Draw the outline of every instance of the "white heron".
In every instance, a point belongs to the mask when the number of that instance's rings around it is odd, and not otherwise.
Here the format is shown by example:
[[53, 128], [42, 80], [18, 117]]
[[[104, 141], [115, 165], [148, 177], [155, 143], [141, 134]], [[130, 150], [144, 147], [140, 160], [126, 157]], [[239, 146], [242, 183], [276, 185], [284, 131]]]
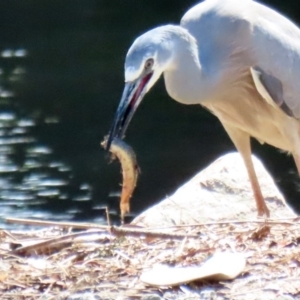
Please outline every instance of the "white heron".
[[199, 104], [208, 109], [217, 116], [242, 157], [246, 166], [253, 191], [259, 216], [269, 216], [269, 211], [265, 203], [252, 162], [250, 138], [254, 137], [261, 143], [267, 143], [292, 154], [299, 173], [300, 167], [300, 29], [288, 19], [270, 8], [251, 0], [206, 0], [188, 10], [181, 20], [180, 25], [168, 25], [155, 28], [138, 37], [128, 51], [125, 63], [125, 88], [111, 129], [107, 149], [114, 137], [123, 138], [126, 129], [133, 115], [144, 96], [163, 73], [167, 93], [177, 101], [188, 105]]

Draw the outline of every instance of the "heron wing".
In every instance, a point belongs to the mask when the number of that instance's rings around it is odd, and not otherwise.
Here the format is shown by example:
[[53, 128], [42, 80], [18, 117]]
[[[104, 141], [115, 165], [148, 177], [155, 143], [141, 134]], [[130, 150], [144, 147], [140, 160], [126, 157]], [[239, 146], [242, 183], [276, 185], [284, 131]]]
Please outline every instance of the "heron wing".
[[[291, 21], [274, 10], [254, 1], [246, 0], [206, 0], [189, 10], [183, 17], [181, 21], [181, 26], [185, 27], [196, 39], [198, 43], [200, 60], [208, 66], [212, 73], [219, 73], [223, 63], [224, 70], [236, 73], [243, 67], [253, 67], [252, 75], [256, 73], [260, 86], [260, 93], [264, 89], [264, 99], [268, 95], [276, 104], [288, 114], [300, 119], [300, 29]], [[230, 55], [235, 52], [240, 54], [240, 60], [231, 62], [228, 69], [224, 63], [230, 61]]]
[[256, 88], [262, 97], [272, 106], [279, 109], [279, 108], [289, 116], [292, 117], [294, 116], [292, 111], [287, 105], [284, 98], [282, 84], [278, 78], [266, 73], [261, 68], [257, 67], [251, 67], [250, 70]]
[[300, 118], [300, 86], [299, 82], [300, 78], [300, 29], [289, 20], [276, 12], [258, 3], [252, 2], [253, 6], [252, 15], [253, 15], [252, 30], [249, 41], [251, 54], [255, 65], [251, 71], [256, 87], [262, 96], [268, 101], [267, 93], [271, 98], [285, 113], [298, 119]]

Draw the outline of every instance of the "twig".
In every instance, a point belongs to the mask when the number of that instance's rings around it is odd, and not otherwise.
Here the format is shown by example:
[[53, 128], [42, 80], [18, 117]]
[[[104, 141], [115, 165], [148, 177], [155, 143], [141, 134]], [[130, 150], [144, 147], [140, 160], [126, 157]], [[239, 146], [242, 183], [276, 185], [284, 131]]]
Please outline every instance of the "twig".
[[[11, 254], [16, 255], [24, 253], [33, 252], [38, 252], [42, 248], [51, 248], [57, 247], [62, 244], [65, 244], [62, 246], [67, 246], [73, 243], [75, 238], [80, 238], [97, 234], [103, 234], [103, 231], [89, 231], [69, 234], [64, 236], [53, 238], [49, 240], [36, 243], [37, 244], [21, 247], [10, 252]], [[124, 236], [128, 236], [139, 237], [141, 236], [157, 238], [165, 238], [180, 239], [190, 237], [198, 238], [198, 235], [189, 236], [173, 234], [159, 233], [151, 232], [136, 230], [132, 230], [117, 228], [112, 226], [110, 229], [110, 233], [118, 237]]]
[[56, 247], [60, 244], [64, 243], [65, 244], [69, 244], [73, 242], [75, 238], [78, 238], [86, 236], [90, 236], [96, 234], [103, 234], [103, 231], [95, 231], [91, 232], [85, 231], [87, 232], [82, 232], [74, 233], [58, 237], [52, 238], [46, 241], [39, 242], [32, 245], [21, 247], [11, 251], [11, 254], [20, 254], [26, 252], [30, 252], [37, 251], [41, 248], [45, 248]]
[[195, 238], [199, 238], [199, 236], [197, 235], [176, 234], [169, 233], [155, 232], [147, 230], [133, 229], [124, 228], [116, 227], [112, 226], [110, 229], [111, 233], [118, 237], [123, 236], [127, 236], [140, 237], [142, 236], [146, 237], [172, 239]]
[[111, 227], [111, 223], [110, 218], [108, 207], [106, 205], [105, 209], [106, 213], [107, 224], [110, 228]]
[[26, 225], [43, 226], [53, 226], [66, 228], [70, 228], [70, 227], [78, 229], [103, 229], [107, 230], [108, 226], [89, 223], [69, 222], [46, 221], [40, 220], [26, 219], [18, 218], [5, 218], [6, 223], [22, 224]]
[[[110, 233], [118, 237], [123, 236], [132, 236], [139, 237], [141, 236], [157, 238], [162, 238], [181, 239], [186, 237], [191, 238], [198, 238], [198, 235], [175, 234], [169, 233], [155, 232], [151, 230], [145, 229], [133, 229], [110, 226], [93, 224], [70, 222], [59, 222], [36, 220], [27, 219], [9, 218], [5, 218], [6, 222], [11, 223], [25, 224], [29, 225], [52, 226], [69, 227], [81, 229], [100, 229], [105, 230]], [[94, 231], [89, 233], [95, 233]]]
[[[288, 225], [293, 225], [297, 224], [297, 221], [299, 221], [299, 217], [295, 217], [293, 218], [279, 219], [251, 220], [238, 220], [218, 221], [214, 222], [198, 223], [182, 225], [168, 226], [164, 227], [160, 227], [148, 228], [148, 230], [157, 230], [178, 228], [198, 227], [203, 226], [216, 225], [237, 224], [255, 223], [262, 224], [267, 224]], [[294, 220], [294, 222], [283, 221], [285, 220]]]

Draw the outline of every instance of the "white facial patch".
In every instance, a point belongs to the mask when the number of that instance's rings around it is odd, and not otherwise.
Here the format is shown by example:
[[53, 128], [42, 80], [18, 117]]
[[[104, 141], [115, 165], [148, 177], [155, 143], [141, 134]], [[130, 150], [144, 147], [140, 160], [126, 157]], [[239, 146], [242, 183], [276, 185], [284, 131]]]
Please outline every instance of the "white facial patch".
[[130, 82], [135, 80], [140, 76], [141, 72], [141, 70], [139, 69], [134, 68], [136, 67], [130, 66], [128, 67], [126, 67], [125, 72], [125, 82]]

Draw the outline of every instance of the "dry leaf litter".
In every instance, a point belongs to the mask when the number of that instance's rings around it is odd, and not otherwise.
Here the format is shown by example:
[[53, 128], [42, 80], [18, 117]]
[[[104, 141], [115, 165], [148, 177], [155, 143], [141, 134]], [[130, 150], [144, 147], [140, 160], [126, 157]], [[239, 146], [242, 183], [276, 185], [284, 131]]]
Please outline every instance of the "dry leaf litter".
[[[289, 220], [261, 222], [257, 221], [241, 222], [237, 221], [219, 222], [155, 229], [159, 236], [147, 234], [152, 228], [135, 228], [136, 233], [133, 237], [129, 230], [127, 235], [125, 227], [121, 234], [112, 234], [107, 230], [94, 230], [76, 231], [69, 229], [49, 228], [24, 232], [10, 231], [0, 231], [1, 240], [0, 249], [1, 256], [0, 273], [0, 299], [130, 299], [253, 299], [300, 299], [300, 253], [299, 249], [300, 237], [300, 219]], [[247, 259], [246, 270], [236, 280], [215, 282], [211, 281], [200, 281], [174, 287], [153, 287], [143, 284], [139, 279], [141, 273], [157, 264], [165, 264], [175, 266], [187, 266], [200, 265], [209, 257], [215, 253], [224, 251], [243, 253]], [[179, 237], [184, 234], [188, 237]]]

